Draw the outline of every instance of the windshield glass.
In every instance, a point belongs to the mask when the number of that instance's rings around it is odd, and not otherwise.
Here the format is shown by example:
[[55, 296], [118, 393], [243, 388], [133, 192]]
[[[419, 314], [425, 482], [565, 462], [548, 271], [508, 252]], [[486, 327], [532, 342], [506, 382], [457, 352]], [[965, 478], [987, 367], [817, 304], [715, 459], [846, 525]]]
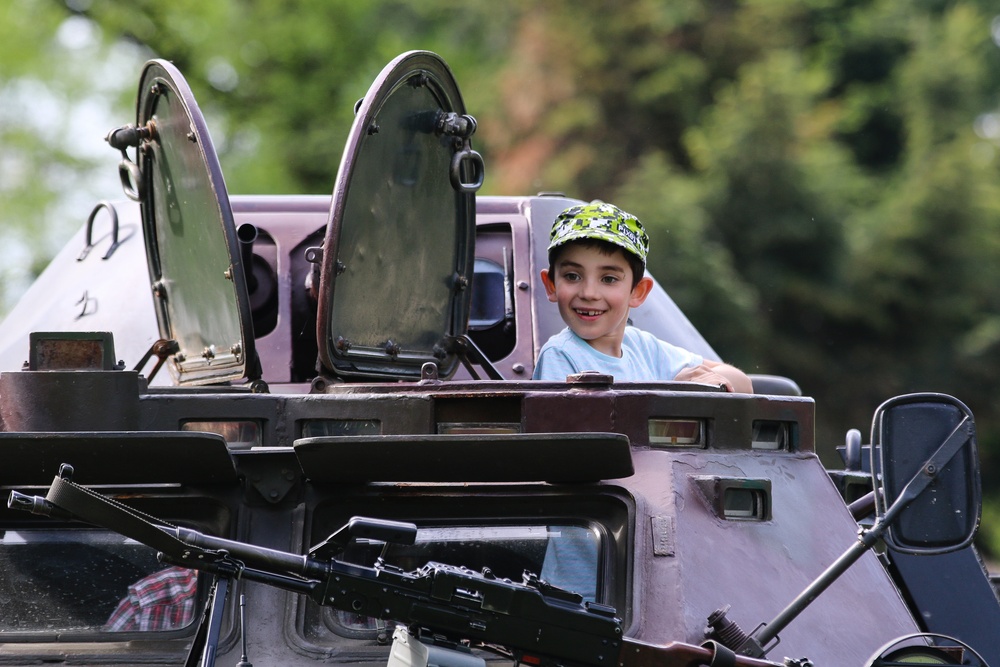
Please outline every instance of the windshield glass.
[[154, 550], [117, 534], [101, 530], [65, 529], [55, 530], [20, 529], [3, 531], [0, 540], [0, 633], [101, 633], [169, 631], [183, 629], [194, 621], [197, 593], [197, 576], [193, 571], [159, 564]]

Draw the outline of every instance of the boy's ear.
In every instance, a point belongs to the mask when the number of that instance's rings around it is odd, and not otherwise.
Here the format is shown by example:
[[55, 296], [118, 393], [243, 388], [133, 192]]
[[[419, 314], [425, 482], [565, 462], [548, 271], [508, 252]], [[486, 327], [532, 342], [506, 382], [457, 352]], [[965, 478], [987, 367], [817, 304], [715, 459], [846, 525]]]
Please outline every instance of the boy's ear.
[[629, 307], [634, 308], [640, 306], [646, 299], [649, 295], [654, 284], [652, 279], [648, 276], [643, 276], [633, 289], [630, 296]]
[[556, 291], [553, 279], [551, 278], [548, 269], [543, 269], [540, 273], [541, 278], [545, 288], [549, 301], [555, 303], [556, 299], [555, 293]]

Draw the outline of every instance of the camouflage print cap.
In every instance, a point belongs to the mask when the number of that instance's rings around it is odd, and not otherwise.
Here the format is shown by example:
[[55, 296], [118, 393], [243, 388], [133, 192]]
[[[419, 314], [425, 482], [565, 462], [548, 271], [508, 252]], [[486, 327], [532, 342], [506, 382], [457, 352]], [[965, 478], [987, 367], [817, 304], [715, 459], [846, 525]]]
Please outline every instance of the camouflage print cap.
[[550, 236], [549, 251], [569, 241], [580, 239], [594, 239], [608, 242], [620, 247], [636, 256], [645, 264], [649, 246], [649, 240], [642, 224], [636, 217], [611, 204], [597, 201], [587, 204], [572, 206], [559, 214], [553, 224]]

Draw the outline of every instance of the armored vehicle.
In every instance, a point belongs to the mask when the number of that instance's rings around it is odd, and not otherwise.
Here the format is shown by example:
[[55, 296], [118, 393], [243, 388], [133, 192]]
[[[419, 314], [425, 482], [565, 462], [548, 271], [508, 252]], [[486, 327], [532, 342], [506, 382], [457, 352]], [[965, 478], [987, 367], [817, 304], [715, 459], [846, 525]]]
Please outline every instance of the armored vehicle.
[[[109, 133], [128, 200], [99, 202], [79, 232], [0, 327], [0, 483], [10, 498], [0, 517], [0, 665], [43, 664], [480, 665], [487, 661], [594, 667], [732, 665], [1000, 664], [1000, 605], [971, 542], [981, 514], [974, 421], [961, 401], [933, 393], [892, 398], [876, 411], [870, 444], [853, 430], [846, 439], [843, 471], [826, 471], [815, 453], [814, 404], [789, 378], [753, 375], [753, 395], [685, 382], [627, 383], [589, 372], [556, 383], [531, 381], [536, 351], [562, 325], [539, 280], [553, 219], [575, 201], [560, 195], [477, 197], [486, 169], [470, 143], [476, 126], [445, 63], [431, 52], [409, 52], [387, 65], [358, 106], [331, 196], [229, 196], [204, 118], [181, 73], [167, 61], [151, 60], [140, 75], [136, 122]], [[716, 354], [660, 287], [634, 315], [636, 325], [712, 359]]]

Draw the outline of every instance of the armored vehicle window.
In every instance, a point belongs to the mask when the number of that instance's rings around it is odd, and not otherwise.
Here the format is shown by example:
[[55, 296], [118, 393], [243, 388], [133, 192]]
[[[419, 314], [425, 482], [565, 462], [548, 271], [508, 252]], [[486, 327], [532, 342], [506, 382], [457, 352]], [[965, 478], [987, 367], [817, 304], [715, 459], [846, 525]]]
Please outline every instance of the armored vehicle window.
[[302, 438], [316, 437], [340, 436], [381, 435], [381, 421], [376, 419], [313, 419], [302, 421]]
[[104, 635], [108, 638], [120, 632], [165, 632], [181, 630], [193, 624], [198, 606], [198, 576], [191, 570], [165, 566], [157, 561], [155, 552], [147, 547], [117, 534], [101, 530], [43, 530], [29, 528], [3, 531], [0, 540], [0, 633], [40, 638], [51, 635]]
[[230, 449], [249, 449], [262, 445], [262, 437], [260, 425], [256, 421], [244, 420], [189, 420], [181, 422], [181, 431], [205, 432], [214, 433], [222, 436]]
[[503, 321], [505, 314], [504, 302], [505, 298], [504, 282], [505, 278], [503, 268], [493, 261], [477, 258], [474, 265], [474, 282], [469, 325], [471, 329], [476, 330], [489, 328]]
[[[630, 557], [634, 508], [629, 498], [610, 488], [604, 493], [580, 495], [570, 489], [540, 488], [511, 488], [509, 493], [481, 495], [467, 487], [393, 487], [385, 485], [366, 493], [324, 502], [314, 508], [311, 533], [303, 536], [304, 544], [316, 544], [338, 529], [352, 516], [369, 516], [415, 523], [418, 527], [414, 545], [355, 539], [336, 558], [370, 568], [380, 556], [386, 564], [412, 572], [432, 562], [483, 572], [486, 567], [497, 578], [521, 582], [527, 570], [551, 585], [580, 594], [583, 599], [616, 607], [628, 624], [630, 615], [628, 584], [631, 578]], [[374, 660], [386, 650], [395, 625], [353, 613], [344, 613], [303, 598], [298, 604], [298, 648], [316, 656], [341, 655], [365, 656]]]
[[477, 230], [476, 248], [469, 320], [469, 336], [491, 361], [498, 361], [511, 353], [516, 345], [515, 308], [512, 244], [512, 231], [508, 224], [481, 225]]
[[[465, 567], [478, 571], [488, 568], [498, 577], [520, 582], [525, 571], [537, 574], [551, 585], [581, 594], [586, 601], [596, 601], [601, 579], [600, 564], [601, 530], [595, 526], [569, 525], [499, 525], [495, 526], [448, 526], [420, 528], [414, 545], [387, 544], [372, 540], [357, 540], [339, 557], [348, 562], [370, 566], [380, 555], [386, 562], [408, 570], [416, 570], [430, 561]], [[322, 618], [324, 627], [340, 636], [375, 639], [385, 628], [385, 622], [324, 607]]]

